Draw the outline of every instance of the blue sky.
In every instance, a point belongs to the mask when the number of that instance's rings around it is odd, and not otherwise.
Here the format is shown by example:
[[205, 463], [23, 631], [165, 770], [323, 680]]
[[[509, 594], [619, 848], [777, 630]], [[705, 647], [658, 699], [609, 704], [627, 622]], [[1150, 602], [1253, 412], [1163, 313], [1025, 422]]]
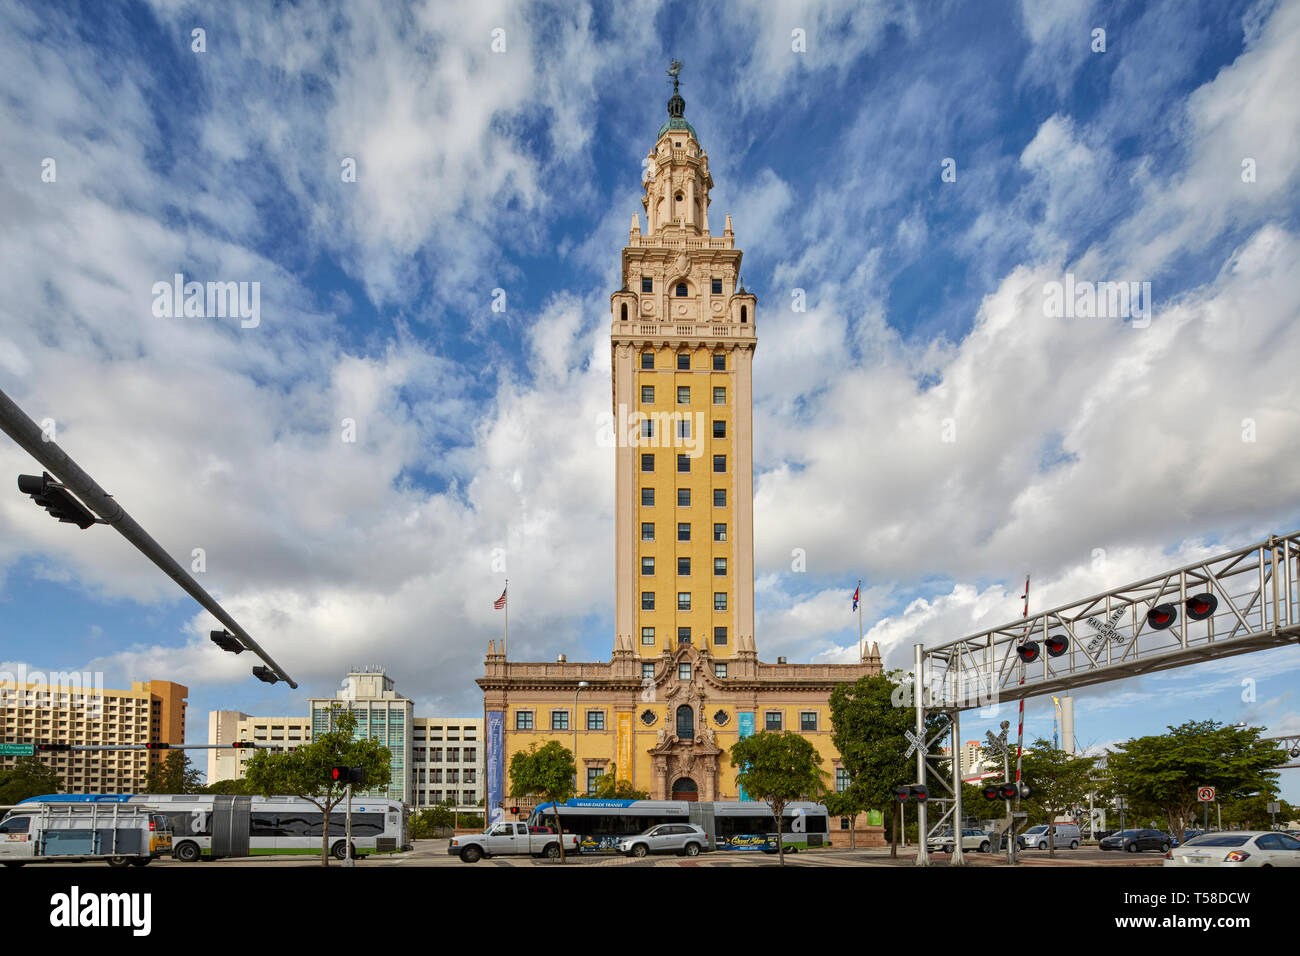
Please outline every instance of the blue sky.
[[[682, 92], [715, 176], [711, 222], [732, 214], [747, 287], [759, 296], [755, 397], [757, 642], [764, 659], [851, 660], [858, 637], [848, 594], [864, 578], [867, 628], [891, 666], [906, 666], [914, 640], [937, 644], [1019, 616], [1022, 575], [1032, 570], [1034, 607], [1056, 605], [1300, 525], [1297, 232], [1300, 125], [1293, 95], [1300, 13], [1287, 3], [1036, 3], [414, 4], [377, 13], [368, 6], [156, 3], [3, 7], [0, 228], [0, 381], [179, 560], [202, 547], [208, 564], [200, 579], [303, 685], [268, 689], [205, 639], [214, 623], [114, 533], [57, 526], [15, 493], [0, 499], [0, 660], [51, 670], [103, 670], [110, 687], [155, 676], [190, 686], [191, 737], [202, 740], [209, 709], [303, 714], [307, 694], [332, 692], [349, 664], [383, 663], [423, 713], [476, 713], [482, 655], [502, 624], [491, 603], [511, 576], [511, 657], [604, 659], [612, 648], [612, 456], [594, 437], [609, 400], [608, 294], [619, 287], [619, 252], [639, 203], [641, 162], [665, 116], [668, 59], [683, 59]], [[1203, 716], [1300, 731], [1294, 648], [1097, 688], [1078, 695], [1077, 737], [1092, 747]], [[260, 282], [262, 320], [154, 317], [151, 286], [179, 271], [188, 279]], [[1151, 282], [1153, 319], [1044, 317], [1043, 286], [1069, 273], [1085, 279]], [[0, 472], [31, 472], [30, 458], [3, 441]], [[1051, 702], [1029, 704], [1029, 732], [1051, 733]], [[357, 442], [340, 440], [343, 419], [356, 422]]]

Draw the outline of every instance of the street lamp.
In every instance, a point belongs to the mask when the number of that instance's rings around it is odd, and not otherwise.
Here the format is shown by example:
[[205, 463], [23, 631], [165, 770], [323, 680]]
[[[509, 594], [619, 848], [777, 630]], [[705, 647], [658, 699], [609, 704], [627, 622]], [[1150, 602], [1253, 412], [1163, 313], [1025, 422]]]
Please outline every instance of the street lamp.
[[576, 794], [578, 787], [578, 761], [577, 732], [578, 728], [577, 713], [578, 696], [581, 690], [588, 687], [589, 683], [585, 681], [579, 681], [575, 692], [573, 712], [573, 739], [574, 743], [573, 754], [575, 768], [574, 783], [574, 789]]

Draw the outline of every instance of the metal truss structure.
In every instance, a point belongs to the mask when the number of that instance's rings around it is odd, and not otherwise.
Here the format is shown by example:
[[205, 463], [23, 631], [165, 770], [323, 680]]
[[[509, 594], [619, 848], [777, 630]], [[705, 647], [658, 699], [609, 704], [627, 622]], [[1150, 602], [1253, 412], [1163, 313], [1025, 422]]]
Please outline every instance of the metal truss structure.
[[[1297, 596], [1300, 561], [1300, 531], [1170, 571], [924, 651], [923, 682], [932, 709], [964, 709], [1060, 691], [1300, 642], [1300, 601]], [[1030, 664], [1022, 663], [1016, 649], [1027, 640], [1045, 648], [1050, 637], [1069, 640], [1063, 654], [1055, 657], [1042, 651]], [[1192, 620], [1185, 610], [1189, 597], [1210, 593], [1217, 601], [1217, 608], [1204, 620]], [[1148, 614], [1155, 608], [1171, 604], [1176, 612], [1174, 622], [1159, 630], [1151, 625]]]
[[[1262, 740], [1274, 742], [1281, 748], [1285, 750], [1293, 760], [1300, 756], [1300, 734], [1293, 734], [1274, 737], [1260, 738]], [[1276, 769], [1300, 769], [1300, 762], [1293, 762], [1281, 766]]]
[[[952, 804], [931, 828], [923, 804], [920, 808], [917, 865], [928, 865], [927, 839], [951, 819], [954, 830], [953, 866], [962, 864], [959, 711], [1097, 684], [1300, 642], [1300, 531], [1229, 552], [929, 649], [916, 643], [913, 694], [918, 735], [923, 733], [927, 711], [945, 711], [950, 717], [952, 786], [945, 782]], [[929, 760], [917, 749], [918, 784], [926, 786]], [[1300, 735], [1276, 739], [1290, 750], [1300, 746]]]

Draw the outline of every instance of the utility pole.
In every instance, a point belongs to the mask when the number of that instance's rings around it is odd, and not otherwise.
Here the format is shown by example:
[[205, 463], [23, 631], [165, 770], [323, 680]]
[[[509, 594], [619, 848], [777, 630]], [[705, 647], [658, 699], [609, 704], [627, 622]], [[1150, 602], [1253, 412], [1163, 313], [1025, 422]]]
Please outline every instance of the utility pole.
[[346, 788], [345, 840], [346, 846], [346, 857], [343, 864], [346, 868], [355, 866], [352, 845], [352, 785], [350, 781]]
[[183, 569], [132, 517], [54, 442], [49, 440], [39, 427], [4, 391], [0, 389], [0, 428], [37, 461], [67, 489], [71, 490], [102, 522], [113, 527], [237, 637], [242, 645], [256, 654], [265, 664], [267, 668], [254, 668], [255, 676], [271, 684], [278, 678], [296, 689], [298, 685], [187, 571]]

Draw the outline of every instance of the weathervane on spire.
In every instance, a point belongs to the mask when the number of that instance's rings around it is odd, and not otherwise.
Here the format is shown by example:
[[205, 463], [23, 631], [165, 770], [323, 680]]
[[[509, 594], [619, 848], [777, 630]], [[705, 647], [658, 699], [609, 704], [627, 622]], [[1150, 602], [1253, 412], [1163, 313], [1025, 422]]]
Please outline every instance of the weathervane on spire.
[[674, 59], [670, 62], [670, 66], [666, 73], [673, 78], [674, 84], [676, 85], [680, 72], [683, 66], [682, 61]]

